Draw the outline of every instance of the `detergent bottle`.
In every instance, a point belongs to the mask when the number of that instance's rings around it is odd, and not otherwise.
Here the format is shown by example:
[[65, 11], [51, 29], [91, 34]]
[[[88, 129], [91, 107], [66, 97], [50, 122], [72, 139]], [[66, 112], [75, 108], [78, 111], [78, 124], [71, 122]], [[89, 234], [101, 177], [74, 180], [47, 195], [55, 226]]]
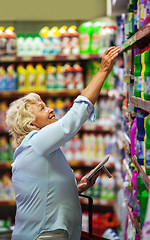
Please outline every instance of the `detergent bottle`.
[[45, 91], [46, 89], [46, 71], [42, 65], [43, 64], [38, 63], [35, 68], [36, 72], [36, 90], [39, 91]]
[[0, 91], [2, 91], [6, 90], [6, 72], [4, 67], [2, 66], [0, 66]]
[[134, 118], [131, 128], [130, 132], [130, 136], [131, 148], [131, 155], [136, 155], [136, 118]]
[[28, 63], [26, 67], [27, 73], [26, 86], [26, 90], [29, 91], [35, 91], [36, 89], [36, 71], [32, 63]]
[[14, 65], [12, 64], [8, 66], [6, 72], [6, 90], [10, 91], [14, 91], [17, 90], [17, 76], [16, 72], [14, 68]]
[[32, 33], [28, 33], [25, 39], [25, 50], [24, 55], [29, 56], [34, 56], [34, 51], [33, 53], [34, 48], [33, 45], [34, 47], [33, 38], [33, 34]]
[[26, 91], [26, 87], [27, 77], [27, 72], [23, 64], [21, 63], [20, 63], [17, 68], [18, 83], [18, 91]]
[[146, 189], [142, 191], [140, 203], [141, 207], [141, 226], [143, 226], [146, 214], [147, 208], [148, 199], [149, 195], [149, 191]]
[[75, 55], [78, 55], [80, 51], [79, 44], [79, 32], [77, 31], [77, 27], [74, 25], [73, 25], [69, 27], [68, 30], [68, 31], [70, 35], [70, 41], [71, 53]]
[[73, 68], [70, 63], [66, 63], [64, 66], [64, 78], [65, 76], [64, 80], [65, 88], [72, 89], [76, 88], [75, 87], [74, 75]]
[[1, 26], [0, 29], [0, 56], [2, 56], [6, 54], [6, 35], [4, 31], [4, 27]]
[[33, 56], [42, 56], [43, 52], [43, 45], [42, 40], [39, 34], [40, 33], [36, 33], [34, 36], [32, 42], [33, 40], [32, 45], [32, 49], [33, 47], [32, 52]]
[[134, 78], [134, 94], [135, 96], [140, 98], [141, 96], [141, 88], [142, 84], [141, 69], [141, 55], [139, 52], [138, 54], [134, 56], [134, 63], [135, 67]]
[[140, 28], [139, 24], [140, 20], [140, 5], [139, 4], [140, 0], [137, 0], [137, 30], [141, 29]]
[[16, 34], [14, 32], [14, 27], [11, 26], [5, 29], [6, 39], [6, 54], [9, 55], [16, 55], [17, 51], [17, 43]]
[[75, 88], [81, 90], [84, 88], [84, 81], [83, 70], [83, 66], [82, 68], [78, 62], [76, 62], [73, 66], [74, 78], [75, 84]]
[[134, 31], [134, 4], [133, 0], [130, 0], [130, 3], [128, 7], [128, 16], [129, 28], [129, 32], [128, 37], [131, 37], [133, 35]]
[[56, 67], [56, 88], [63, 89], [65, 88], [65, 83], [64, 80], [65, 82], [64, 70], [64, 66], [61, 64], [57, 64]]
[[17, 39], [17, 55], [20, 56], [24, 56], [25, 54], [25, 37], [23, 33], [19, 33], [21, 34], [18, 34]]
[[145, 25], [149, 23], [150, 21], [150, 0], [147, 0], [146, 3], [146, 14]]
[[144, 123], [146, 116], [147, 118], [148, 113], [143, 112], [139, 112], [141, 113], [137, 114], [137, 143], [136, 147], [137, 155], [137, 160], [140, 165], [144, 165], [145, 147], [145, 143], [144, 141], [145, 133], [145, 128]]
[[56, 54], [62, 53], [61, 52], [61, 33], [59, 31], [58, 27], [54, 26], [56, 27], [52, 27], [49, 31], [50, 42], [50, 46], [49, 53]]
[[134, 0], [134, 32], [137, 32], [138, 28], [137, 30], [137, 13], [138, 15], [137, 10], [137, 1], [139, 0]]
[[68, 32], [67, 30], [67, 26], [62, 26], [59, 30], [59, 31], [61, 35], [61, 53], [67, 55], [71, 53], [71, 46], [70, 42], [71, 38], [71, 32]]
[[56, 67], [51, 64], [48, 64], [46, 68], [46, 85], [47, 89], [54, 89], [56, 86]]
[[44, 55], [49, 53], [50, 51], [50, 41], [49, 32], [49, 28], [46, 26], [42, 28], [39, 33], [40, 36], [43, 44], [43, 53]]
[[6, 136], [1, 136], [0, 139], [0, 161], [1, 161], [5, 162], [9, 160], [8, 149], [8, 142]]
[[145, 0], [139, 0], [139, 28], [145, 27], [144, 26], [144, 11], [145, 13], [144, 8], [145, 2], [144, 4]]
[[101, 26], [101, 23], [99, 22], [95, 22], [94, 24], [93, 22], [92, 28], [91, 43], [91, 53], [96, 54], [100, 53], [99, 52], [100, 47], [99, 34], [99, 30]]
[[146, 69], [145, 60], [145, 50], [144, 48], [141, 54], [141, 76], [142, 80], [141, 91], [141, 98], [144, 99], [144, 92], [145, 78], [145, 67]]
[[145, 77], [144, 92], [144, 99], [146, 100], [150, 100], [150, 49], [148, 49], [145, 53], [144, 57], [145, 65], [145, 71], [144, 73]]
[[80, 49], [80, 53], [82, 54], [91, 53], [91, 44], [92, 28], [92, 22], [88, 21], [90, 22], [86, 22], [80, 25], [78, 29], [79, 33]]

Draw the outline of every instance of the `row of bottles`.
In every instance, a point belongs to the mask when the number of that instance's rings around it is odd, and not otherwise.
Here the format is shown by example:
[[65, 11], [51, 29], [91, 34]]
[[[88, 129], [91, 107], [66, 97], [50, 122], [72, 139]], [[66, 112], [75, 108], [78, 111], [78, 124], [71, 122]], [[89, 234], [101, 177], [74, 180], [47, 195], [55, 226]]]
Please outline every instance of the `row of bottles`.
[[63, 26], [59, 28], [56, 26], [50, 28], [46, 26], [41, 29], [38, 33], [34, 34], [30, 33], [26, 34], [22, 33], [16, 34], [12, 26], [4, 29], [4, 27], [0, 27], [0, 56], [8, 55], [29, 56], [40, 56], [48, 54], [63, 54], [67, 55], [71, 54], [76, 55], [84, 53], [91, 53], [98, 54], [103, 51], [110, 46], [114, 45], [116, 33], [116, 26], [112, 24], [113, 25], [106, 25], [106, 23], [98, 22], [93, 23], [91, 22], [87, 22], [80, 25], [78, 29], [75, 25], [69, 27]]
[[[86, 84], [87, 86], [93, 77], [98, 71], [101, 63], [99, 63], [101, 62], [97, 60], [91, 61], [92, 60], [88, 61], [86, 67], [87, 71], [86, 76]], [[114, 71], [114, 67], [111, 72], [106, 79], [102, 88], [103, 89], [109, 89], [116, 88], [116, 84], [118, 84], [114, 81], [116, 80]]]
[[[116, 229], [119, 225], [118, 219], [117, 218], [116, 213], [110, 212], [105, 213], [93, 212], [92, 216], [92, 222], [93, 234], [97, 236], [99, 236], [113, 240], [119, 240], [116, 233], [113, 229]], [[83, 210], [82, 217], [82, 230], [86, 232], [89, 232], [88, 212], [84, 211]]]
[[134, 64], [135, 68], [134, 75], [134, 95], [141, 98], [149, 101], [150, 99], [150, 43], [148, 46], [143, 49], [135, 49], [134, 54]]
[[101, 177], [98, 177], [95, 183], [92, 187], [85, 191], [85, 194], [92, 197], [92, 198], [97, 199], [112, 201], [116, 200], [115, 199], [115, 180], [116, 179], [112, 178], [109, 179], [106, 175], [102, 174]]
[[83, 89], [84, 80], [83, 73], [83, 69], [80, 64], [80, 63], [77, 62], [73, 64], [73, 65], [69, 63], [63, 64], [59, 63], [55, 65], [49, 64], [44, 68], [44, 66], [40, 63], [39, 63], [34, 66], [34, 64], [33, 63], [29, 63], [25, 66], [24, 64], [19, 64], [16, 68], [16, 70], [14, 64], [9, 65], [6, 69], [2, 66], [0, 66], [0, 91], [6, 91], [4, 90], [12, 91], [16, 90], [21, 91], [41, 91], [51, 89], [65, 89], [63, 88], [70, 89], [79, 89], [79, 90]]
[[[139, 174], [135, 169], [134, 165], [130, 162], [129, 163], [129, 167], [131, 171], [132, 175], [131, 182], [128, 178], [128, 177], [124, 171], [124, 181], [123, 185], [124, 193], [124, 198], [131, 209], [134, 217], [136, 218], [139, 223], [141, 229], [143, 228], [147, 210], [148, 204], [149, 192]], [[140, 239], [136, 235], [136, 231], [134, 231], [134, 237], [136, 236], [138, 238], [133, 238], [134, 239]]]
[[103, 22], [98, 21], [93, 23], [91, 22], [86, 22], [80, 25], [78, 29], [79, 30], [80, 48], [80, 53], [82, 54], [89, 53], [93, 53], [98, 54], [102, 52], [103, 53], [106, 49], [107, 48], [113, 45], [115, 45], [116, 31], [116, 25], [113, 24], [109, 25], [108, 24]]
[[95, 106], [96, 112], [96, 124], [100, 126], [104, 126], [104, 128], [108, 128], [108, 129], [116, 125], [119, 121], [121, 115], [121, 111], [119, 107], [118, 102], [116, 99], [117, 98], [108, 98], [102, 97], [96, 102]]
[[127, 14], [122, 14], [122, 16], [118, 17], [117, 18], [118, 28], [117, 32], [117, 36], [116, 40], [117, 45], [121, 45], [122, 44], [135, 33], [143, 27], [150, 22], [150, 0], [129, 0], [128, 11], [127, 9]]
[[146, 112], [141, 110], [137, 110], [137, 115], [132, 124], [130, 133], [131, 145], [131, 154], [137, 156], [137, 160], [140, 165], [144, 166], [146, 174], [149, 176], [150, 176], [150, 115]]
[[98, 162], [104, 158], [107, 154], [111, 155], [109, 162], [109, 163], [113, 163], [115, 158], [115, 151], [113, 151], [115, 143], [116, 143], [116, 137], [117, 136], [108, 134], [104, 135], [95, 133], [84, 132], [81, 138], [78, 134], [70, 141], [63, 145], [62, 149], [66, 156], [69, 161], [74, 160], [80, 160], [84, 161], [84, 163], [88, 165], [92, 165], [94, 162]]

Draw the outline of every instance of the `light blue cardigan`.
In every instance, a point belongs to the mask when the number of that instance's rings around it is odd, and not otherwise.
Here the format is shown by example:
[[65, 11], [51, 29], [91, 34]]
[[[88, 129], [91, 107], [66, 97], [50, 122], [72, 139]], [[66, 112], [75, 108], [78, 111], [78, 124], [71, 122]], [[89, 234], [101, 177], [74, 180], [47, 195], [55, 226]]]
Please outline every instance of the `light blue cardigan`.
[[17, 212], [16, 210], [15, 227], [12, 236], [12, 240], [35, 240], [42, 232], [55, 230], [58, 229], [63, 229], [67, 230], [70, 240], [80, 240], [82, 221], [82, 213], [78, 195], [77, 186], [74, 174], [60, 148], [64, 143], [73, 138], [88, 118], [94, 121], [95, 117], [93, 104], [86, 98], [82, 96], [78, 96], [74, 102], [73, 106], [66, 114], [66, 115], [56, 122], [49, 125], [43, 128], [39, 131], [33, 131], [28, 134], [14, 153], [14, 161], [12, 165], [12, 180], [16, 198]]

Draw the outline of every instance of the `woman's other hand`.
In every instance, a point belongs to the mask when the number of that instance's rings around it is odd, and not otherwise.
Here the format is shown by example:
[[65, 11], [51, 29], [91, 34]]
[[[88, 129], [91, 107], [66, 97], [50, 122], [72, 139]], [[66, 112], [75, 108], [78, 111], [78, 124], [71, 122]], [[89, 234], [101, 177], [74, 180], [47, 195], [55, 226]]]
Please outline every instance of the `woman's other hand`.
[[87, 180], [87, 175], [84, 176], [81, 180], [77, 187], [78, 187], [78, 192], [79, 194], [85, 191], [89, 188], [94, 185], [97, 178], [99, 176], [99, 172], [98, 172], [89, 180], [91, 181]]

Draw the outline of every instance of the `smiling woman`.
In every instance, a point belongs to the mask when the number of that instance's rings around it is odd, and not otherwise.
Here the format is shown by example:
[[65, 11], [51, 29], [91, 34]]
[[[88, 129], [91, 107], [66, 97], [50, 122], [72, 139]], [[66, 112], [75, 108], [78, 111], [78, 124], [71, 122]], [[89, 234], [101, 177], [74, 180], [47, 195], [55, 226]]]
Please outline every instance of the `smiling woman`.
[[40, 101], [35, 102], [37, 103], [32, 103], [31, 106], [31, 110], [34, 116], [35, 116], [35, 120], [32, 124], [35, 126], [40, 129], [44, 127], [49, 124], [53, 123], [57, 121], [56, 117], [55, 119], [54, 109], [47, 107], [44, 102]]
[[99, 95], [101, 89], [105, 80], [112, 69], [114, 60], [117, 56], [120, 49], [119, 47], [111, 47], [106, 50], [102, 59], [100, 69], [89, 84], [75, 100], [72, 107], [62, 118], [57, 121], [53, 109], [47, 107], [38, 94], [31, 93], [17, 100], [11, 104], [7, 112], [6, 119], [9, 131], [13, 138], [13, 144], [16, 149], [14, 155], [14, 161], [12, 165], [12, 178], [16, 201], [17, 208], [15, 222], [15, 227], [12, 236], [12, 240], [24, 240], [47, 239], [79, 240], [81, 235], [82, 217], [82, 213], [78, 194], [86, 190], [94, 184], [99, 172], [92, 177], [90, 182], [85, 175], [77, 186], [74, 174], [60, 148], [65, 143], [75, 136], [87, 119], [94, 121], [95, 117], [94, 112], [94, 105]]

